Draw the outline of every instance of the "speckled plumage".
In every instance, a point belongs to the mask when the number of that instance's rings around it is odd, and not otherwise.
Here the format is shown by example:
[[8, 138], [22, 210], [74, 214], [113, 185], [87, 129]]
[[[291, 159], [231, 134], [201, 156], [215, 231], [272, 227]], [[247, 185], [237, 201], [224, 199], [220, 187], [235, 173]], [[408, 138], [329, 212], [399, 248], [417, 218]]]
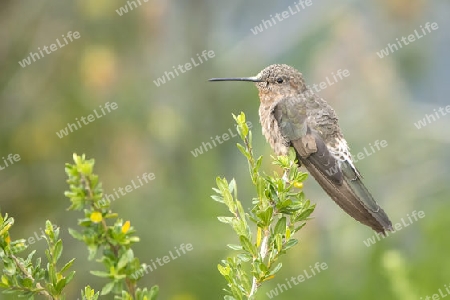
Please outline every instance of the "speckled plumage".
[[309, 89], [305, 83], [302, 74], [295, 69], [287, 65], [276, 64], [267, 67], [254, 77], [211, 79], [211, 81], [221, 81], [234, 80], [255, 82], [259, 92], [260, 103], [259, 114], [263, 134], [277, 155], [287, 154], [290, 146], [296, 150], [299, 163], [305, 167], [334, 201], [346, 212], [355, 219], [378, 232], [383, 233], [387, 230], [392, 230], [392, 225], [388, 217], [375, 201], [362, 182], [361, 177], [353, 162], [348, 146], [339, 128], [337, 115], [328, 103]]
[[339, 162], [346, 161], [350, 162], [353, 169], [359, 174], [354, 165], [351, 156], [349, 148], [339, 128], [337, 115], [332, 107], [324, 100], [307, 88], [301, 73], [295, 69], [287, 65], [272, 65], [259, 73], [256, 77], [264, 78], [275, 83], [278, 75], [283, 73], [282, 79], [290, 81], [288, 86], [280, 85], [269, 85], [265, 82], [260, 82], [256, 83], [259, 93], [260, 102], [259, 113], [263, 133], [277, 155], [286, 155], [290, 146], [290, 141], [284, 136], [276, 125], [277, 122], [273, 114], [273, 111], [280, 101], [289, 101], [290, 110], [294, 110], [299, 115], [303, 114], [307, 117], [306, 121], [306, 125], [320, 133], [331, 153]]

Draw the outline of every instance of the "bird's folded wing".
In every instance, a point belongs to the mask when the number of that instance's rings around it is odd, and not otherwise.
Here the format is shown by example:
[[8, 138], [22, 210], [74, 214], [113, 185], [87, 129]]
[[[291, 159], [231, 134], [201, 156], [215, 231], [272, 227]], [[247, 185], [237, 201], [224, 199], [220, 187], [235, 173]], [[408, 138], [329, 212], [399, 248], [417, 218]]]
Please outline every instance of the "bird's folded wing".
[[318, 132], [314, 130], [307, 125], [307, 118], [306, 111], [292, 99], [284, 99], [277, 104], [273, 111], [274, 116], [280, 128], [282, 135], [289, 140], [296, 151], [298, 160], [304, 165], [311, 174], [328, 194], [342, 209], [359, 222], [369, 226], [376, 231], [382, 233], [386, 230], [390, 230], [392, 225], [384, 211], [380, 208], [350, 165], [345, 165], [349, 162], [339, 162], [330, 152], [325, 142]]
[[319, 169], [322, 174], [338, 184], [342, 184], [343, 174], [339, 166], [338, 162], [330, 152], [323, 140], [317, 132], [308, 127], [306, 111], [297, 100], [290, 98], [286, 98], [281, 101], [274, 107], [273, 114], [280, 128], [281, 134], [290, 141], [301, 158], [309, 158], [311, 162]]

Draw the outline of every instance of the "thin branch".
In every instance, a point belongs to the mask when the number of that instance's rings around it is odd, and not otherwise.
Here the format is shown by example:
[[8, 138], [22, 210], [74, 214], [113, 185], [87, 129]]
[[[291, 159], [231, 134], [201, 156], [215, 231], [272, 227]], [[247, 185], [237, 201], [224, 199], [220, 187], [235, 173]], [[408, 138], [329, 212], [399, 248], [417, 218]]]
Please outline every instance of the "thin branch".
[[[269, 241], [270, 233], [270, 227], [269, 229], [265, 230], [263, 239], [261, 243], [260, 254], [262, 262], [265, 258], [268, 252]], [[258, 287], [260, 286], [260, 284], [256, 278], [257, 277], [253, 276], [252, 285], [252, 287], [249, 295], [249, 299], [255, 295]]]
[[[16, 265], [21, 271], [25, 277], [29, 279], [33, 282], [35, 282], [35, 280], [32, 276], [25, 268], [20, 262], [17, 257], [12, 254], [11, 253], [11, 257], [14, 261]], [[36, 283], [36, 288], [41, 290], [37, 293], [44, 296], [48, 299], [54, 300], [52, 299], [54, 299], [52, 295], [51, 295], [41, 286], [39, 282]]]

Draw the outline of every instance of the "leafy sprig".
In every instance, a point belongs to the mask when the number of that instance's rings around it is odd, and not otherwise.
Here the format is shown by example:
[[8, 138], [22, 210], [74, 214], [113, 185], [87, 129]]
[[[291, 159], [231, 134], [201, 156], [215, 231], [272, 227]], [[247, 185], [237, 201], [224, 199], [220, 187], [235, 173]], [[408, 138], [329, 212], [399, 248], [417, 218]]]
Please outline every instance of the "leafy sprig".
[[[234, 179], [228, 182], [225, 178], [216, 178], [217, 188], [212, 189], [217, 193], [211, 197], [216, 201], [226, 205], [231, 215], [218, 217], [219, 221], [230, 225], [238, 236], [239, 244], [231, 244], [227, 246], [238, 252], [235, 256], [229, 257], [221, 262], [218, 266], [219, 271], [228, 282], [227, 295], [223, 298], [227, 300], [255, 299], [256, 292], [262, 283], [275, 277], [276, 273], [283, 267], [278, 259], [299, 242], [292, 236], [305, 225], [315, 207], [305, 196], [302, 191], [303, 183], [307, 177], [307, 173], [299, 172], [295, 159], [295, 151], [291, 148], [288, 156], [282, 156], [272, 157], [274, 164], [279, 166], [284, 172], [283, 176], [276, 172], [271, 175], [259, 172], [262, 162], [262, 156], [254, 157], [252, 145], [252, 134], [245, 121], [245, 113], [233, 117], [237, 124], [238, 131], [243, 144], [237, 144], [238, 148], [247, 159], [250, 176], [256, 191], [256, 196], [252, 202], [252, 207], [247, 214], [238, 198], [237, 191], [237, 185]], [[251, 222], [256, 226], [256, 235], [251, 231]]]
[[59, 270], [57, 266], [63, 250], [63, 246], [62, 241], [59, 237], [59, 228], [53, 225], [50, 221], [46, 221], [45, 233], [42, 237], [47, 243], [48, 248], [44, 251], [48, 262], [45, 267], [41, 266], [43, 260], [39, 257], [35, 259], [36, 250], [33, 251], [25, 258], [20, 255], [28, 248], [25, 240], [21, 239], [12, 241], [9, 232], [14, 223], [14, 219], [5, 214], [5, 215], [0, 214], [0, 258], [3, 264], [2, 277], [1, 275], [0, 286], [5, 294], [15, 294], [21, 297], [25, 297], [32, 300], [36, 294], [43, 296], [47, 299], [55, 299], [53, 300], [65, 299], [63, 291], [75, 275], [74, 271], [68, 272], [75, 259], [73, 259], [63, 265]]
[[[118, 214], [111, 210], [110, 201], [104, 198], [102, 187], [97, 175], [93, 174], [94, 160], [87, 160], [84, 155], [80, 156], [74, 154], [74, 164], [67, 164], [65, 169], [68, 179], [70, 190], [64, 194], [72, 201], [69, 210], [83, 211], [85, 216], [77, 221], [82, 228], [81, 232], [70, 228], [69, 233], [75, 238], [85, 243], [89, 251], [89, 259], [95, 258], [104, 265], [104, 271], [91, 271], [92, 275], [108, 279], [102, 290], [100, 295], [115, 294], [115, 299], [128, 300], [155, 300], [158, 293], [158, 286], [153, 286], [150, 290], [138, 288], [137, 283], [144, 275], [145, 264], [140, 264], [139, 259], [135, 257], [131, 247], [134, 243], [139, 242], [139, 238], [133, 234], [137, 233], [130, 222], [119, 218]], [[97, 256], [100, 249], [102, 255]]]

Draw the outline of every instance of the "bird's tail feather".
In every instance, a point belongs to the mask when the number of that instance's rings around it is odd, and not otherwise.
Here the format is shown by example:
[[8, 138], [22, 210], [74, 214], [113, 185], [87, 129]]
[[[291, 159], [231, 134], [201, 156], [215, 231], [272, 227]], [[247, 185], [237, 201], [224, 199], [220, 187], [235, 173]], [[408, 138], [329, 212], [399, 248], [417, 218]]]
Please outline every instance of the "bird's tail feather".
[[[388, 217], [375, 201], [356, 174], [344, 173], [344, 180], [340, 183], [330, 180], [326, 174], [325, 174], [312, 163], [309, 158], [303, 158], [297, 157], [310, 173], [333, 200], [348, 214], [358, 221], [370, 227], [377, 232], [384, 234], [386, 230], [392, 230], [392, 225]], [[342, 168], [346, 170], [351, 168]]]
[[[356, 197], [361, 201], [364, 206], [373, 216], [385, 229], [392, 230], [392, 225], [387, 215], [374, 199], [371, 194], [362, 182], [360, 177], [350, 165], [345, 166], [347, 167], [343, 167], [344, 180], [351, 189]], [[347, 162], [344, 163], [348, 164]]]

